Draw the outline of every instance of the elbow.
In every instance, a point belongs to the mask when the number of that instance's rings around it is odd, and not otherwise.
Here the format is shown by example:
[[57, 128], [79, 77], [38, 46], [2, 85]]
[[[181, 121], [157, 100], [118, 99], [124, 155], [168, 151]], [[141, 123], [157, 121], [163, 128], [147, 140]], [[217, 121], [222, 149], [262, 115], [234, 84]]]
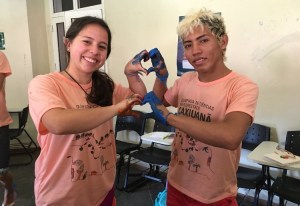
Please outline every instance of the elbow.
[[229, 150], [233, 150], [231, 151], [238, 149], [241, 145], [241, 138], [239, 137], [232, 137], [234, 138], [230, 137], [232, 138], [228, 138], [228, 141], [226, 141], [225, 146], [226, 144], [225, 148]]
[[50, 133], [57, 135], [63, 135], [67, 133], [62, 129], [62, 128], [58, 126], [59, 127], [49, 127], [48, 130]]
[[66, 132], [64, 128], [58, 124], [48, 124], [44, 126], [47, 128], [48, 132], [49, 132], [56, 135], [62, 135], [66, 134]]
[[226, 148], [229, 150], [233, 150], [231, 151], [238, 149], [240, 147], [240, 143], [236, 144], [237, 143], [233, 143], [231, 144]]

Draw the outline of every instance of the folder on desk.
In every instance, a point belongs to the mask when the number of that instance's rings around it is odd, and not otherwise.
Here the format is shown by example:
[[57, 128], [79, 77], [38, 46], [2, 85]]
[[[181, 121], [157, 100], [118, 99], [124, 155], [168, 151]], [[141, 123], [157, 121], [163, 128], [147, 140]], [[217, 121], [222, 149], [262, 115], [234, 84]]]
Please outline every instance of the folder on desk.
[[291, 164], [295, 163], [300, 162], [300, 157], [289, 152], [287, 151], [277, 150], [271, 153], [267, 154], [264, 155], [264, 156], [280, 164], [286, 165], [287, 164]]
[[153, 132], [151, 136], [151, 137], [156, 138], [163, 139], [174, 138], [174, 132]]

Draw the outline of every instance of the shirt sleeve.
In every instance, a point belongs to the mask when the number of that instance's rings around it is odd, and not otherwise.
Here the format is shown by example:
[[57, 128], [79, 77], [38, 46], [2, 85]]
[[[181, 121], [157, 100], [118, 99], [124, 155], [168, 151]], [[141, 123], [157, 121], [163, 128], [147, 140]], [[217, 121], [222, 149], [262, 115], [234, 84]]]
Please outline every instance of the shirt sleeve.
[[44, 134], [48, 133], [48, 131], [41, 121], [43, 115], [49, 110], [53, 108], [66, 108], [65, 104], [59, 96], [59, 93], [56, 85], [50, 77], [45, 75], [41, 75], [36, 77], [29, 83], [28, 91], [29, 103], [30, 113], [33, 121], [35, 125], [38, 129], [39, 133]]
[[165, 100], [172, 106], [174, 107], [178, 107], [178, 101], [180, 90], [184, 89], [185, 88], [184, 86], [185, 82], [190, 81], [192, 77], [193, 79], [193, 74], [190, 72], [186, 72], [188, 73], [183, 74], [180, 78], [175, 81], [173, 86], [169, 88], [166, 92], [164, 96]]
[[259, 94], [259, 90], [257, 85], [248, 79], [244, 77], [242, 80], [238, 81], [236, 85], [234, 87], [231, 92], [231, 96], [230, 101], [228, 105], [228, 107], [226, 111], [226, 114], [236, 111], [243, 112], [251, 116], [253, 121], [255, 115], [255, 111], [257, 103], [257, 99]]
[[9, 62], [7, 58], [4, 54], [5, 53], [0, 52], [0, 73], [4, 74], [5, 76], [6, 77], [10, 75], [11, 75], [11, 68]]
[[120, 84], [115, 84], [115, 87], [113, 95], [113, 104], [116, 104], [120, 102], [125, 99], [132, 94], [134, 93], [129, 89], [130, 88], [125, 87]]

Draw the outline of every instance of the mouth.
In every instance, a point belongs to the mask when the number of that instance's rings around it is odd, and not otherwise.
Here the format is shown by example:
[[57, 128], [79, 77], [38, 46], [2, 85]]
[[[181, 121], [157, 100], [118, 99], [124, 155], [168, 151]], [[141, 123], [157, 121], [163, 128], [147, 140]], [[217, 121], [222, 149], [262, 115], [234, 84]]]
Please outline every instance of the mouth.
[[89, 62], [94, 64], [95, 63], [99, 62], [98, 61], [98, 60], [84, 56], [83, 55], [83, 59], [84, 59]]
[[199, 65], [203, 64], [206, 59], [207, 58], [204, 58], [200, 57], [202, 58], [198, 58], [194, 60], [193, 61], [194, 66], [195, 65]]

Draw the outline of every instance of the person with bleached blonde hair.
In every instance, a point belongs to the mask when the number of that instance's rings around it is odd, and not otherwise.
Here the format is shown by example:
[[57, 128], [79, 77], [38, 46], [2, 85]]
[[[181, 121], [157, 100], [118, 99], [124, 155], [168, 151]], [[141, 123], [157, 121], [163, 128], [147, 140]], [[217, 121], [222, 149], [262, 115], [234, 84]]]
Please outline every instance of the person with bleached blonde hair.
[[[168, 173], [167, 206], [205, 206], [209, 205], [220, 206], [237, 206], [236, 198], [237, 192], [237, 180], [236, 173], [239, 163], [242, 140], [248, 128], [252, 123], [254, 118], [258, 95], [258, 86], [246, 77], [237, 73], [225, 65], [225, 54], [228, 43], [228, 38], [223, 18], [218, 14], [206, 9], [202, 9], [186, 16], [178, 25], [178, 34], [183, 43], [185, 57], [196, 71], [186, 73], [176, 80], [173, 86], [168, 89], [166, 84], [156, 80], [152, 91], [145, 96], [143, 104], [149, 103], [157, 119], [176, 128], [176, 134], [172, 147], [172, 155]], [[177, 115], [168, 111], [166, 106], [172, 106], [177, 108]]]

